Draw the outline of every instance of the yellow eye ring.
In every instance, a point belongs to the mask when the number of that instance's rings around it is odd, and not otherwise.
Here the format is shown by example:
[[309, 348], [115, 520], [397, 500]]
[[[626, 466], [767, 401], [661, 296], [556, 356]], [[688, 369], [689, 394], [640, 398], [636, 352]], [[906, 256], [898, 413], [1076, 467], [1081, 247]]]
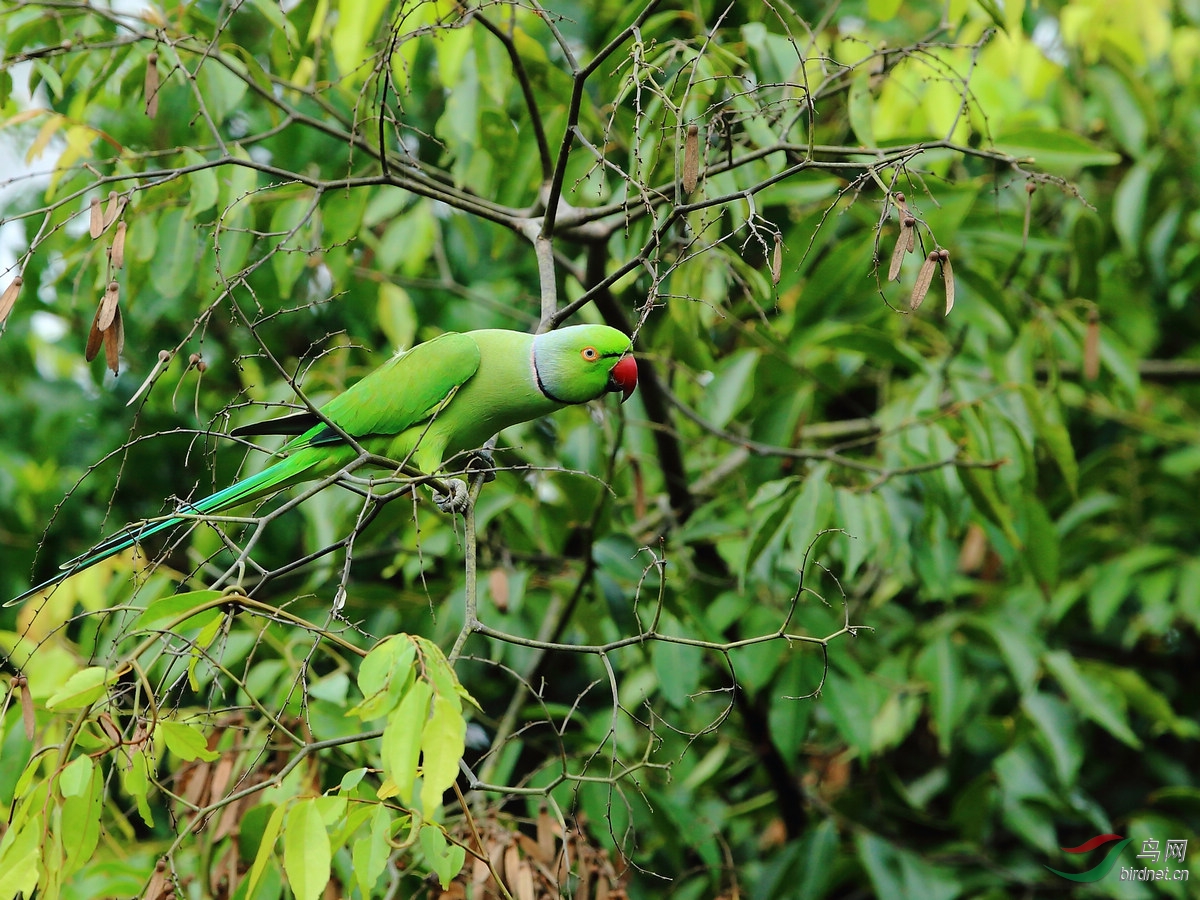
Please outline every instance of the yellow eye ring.
[[581, 355], [585, 360], [592, 361], [596, 360], [599, 356], [598, 352], [594, 347], [588, 346], [581, 351]]

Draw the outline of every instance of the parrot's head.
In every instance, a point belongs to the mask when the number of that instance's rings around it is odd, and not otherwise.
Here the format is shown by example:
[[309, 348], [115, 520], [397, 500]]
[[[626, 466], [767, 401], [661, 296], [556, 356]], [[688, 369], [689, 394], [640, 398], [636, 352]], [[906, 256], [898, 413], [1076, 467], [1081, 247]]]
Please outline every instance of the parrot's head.
[[631, 339], [612, 327], [597, 325], [576, 325], [537, 335], [533, 347], [533, 365], [538, 388], [549, 398], [562, 403], [583, 403], [597, 398], [608, 392], [620, 391], [624, 402], [637, 386], [637, 366], [631, 354]]

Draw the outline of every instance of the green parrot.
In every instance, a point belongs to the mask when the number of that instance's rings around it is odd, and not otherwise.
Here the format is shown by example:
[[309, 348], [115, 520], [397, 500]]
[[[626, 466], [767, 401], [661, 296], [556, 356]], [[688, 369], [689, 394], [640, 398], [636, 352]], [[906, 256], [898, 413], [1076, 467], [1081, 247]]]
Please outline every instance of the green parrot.
[[[134, 524], [62, 566], [62, 571], [4, 605], [12, 605], [159, 532], [167, 530], [196, 515], [215, 514], [270, 495], [286, 487], [335, 474], [358, 457], [358, 452], [341, 434], [350, 435], [366, 452], [410, 465], [432, 475], [451, 457], [476, 449], [506, 427], [546, 415], [565, 406], [585, 403], [612, 391], [620, 391], [624, 402], [637, 386], [637, 370], [628, 336], [608, 326], [577, 325], [537, 335], [498, 329], [443, 334], [394, 357], [319, 409], [334, 429], [310, 410], [234, 429], [232, 435], [293, 434], [294, 438], [279, 451], [284, 459], [199, 501], [182, 504], [177, 514], [160, 521]], [[465, 485], [452, 479], [455, 495], [443, 509], [465, 499]]]

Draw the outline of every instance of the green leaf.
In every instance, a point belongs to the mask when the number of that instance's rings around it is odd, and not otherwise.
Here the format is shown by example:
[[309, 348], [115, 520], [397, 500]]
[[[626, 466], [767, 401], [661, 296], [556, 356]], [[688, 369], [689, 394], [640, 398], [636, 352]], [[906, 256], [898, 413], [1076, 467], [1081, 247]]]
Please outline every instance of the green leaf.
[[206, 761], [213, 761], [221, 755], [218, 751], [208, 749], [207, 741], [202, 732], [196, 726], [166, 719], [160, 719], [157, 726], [161, 731], [168, 750], [181, 760], [188, 761], [199, 759]]
[[411, 347], [416, 333], [417, 317], [408, 292], [398, 285], [388, 282], [382, 282], [379, 288], [378, 309], [377, 314], [380, 327], [392, 347], [397, 350]]
[[331, 47], [339, 72], [344, 76], [354, 75], [357, 82], [363, 81], [363, 68], [369, 70], [375, 48], [369, 46], [376, 34], [380, 20], [387, 5], [386, 0], [364, 0], [357, 2], [342, 1], [338, 7], [338, 16], [332, 32]]
[[413, 664], [416, 657], [416, 646], [410, 637], [402, 634], [387, 638], [371, 650], [360, 666], [357, 678], [358, 686], [364, 697], [363, 701], [348, 710], [346, 715], [355, 715], [366, 722], [387, 714], [394, 709], [411, 685], [416, 674]]
[[744, 350], [735, 354], [719, 367], [705, 393], [700, 411], [707, 421], [718, 428], [724, 428], [736, 413], [743, 408], [752, 395], [754, 372], [760, 355], [755, 351]]
[[105, 667], [92, 666], [75, 673], [46, 701], [47, 708], [53, 710], [75, 709], [88, 706], [104, 695], [107, 686], [117, 680], [117, 673]]
[[[191, 189], [188, 195], [188, 203], [186, 209], [186, 217], [191, 220], [215, 206], [218, 200], [219, 191], [216, 169], [210, 166], [192, 171], [189, 176]], [[208, 160], [190, 147], [182, 150], [183, 164], [189, 167], [204, 165]]]
[[94, 765], [90, 757], [82, 754], [65, 767], [59, 776], [58, 783], [59, 792], [64, 798], [82, 795], [88, 789]]
[[951, 635], [943, 632], [928, 643], [916, 662], [916, 671], [929, 686], [933, 719], [938, 738], [939, 753], [947, 757], [952, 749], [952, 739], [956, 733], [959, 721], [966, 708], [966, 699], [969, 683], [964, 679], [958, 653], [952, 642]]
[[1155, 154], [1131, 167], [1114, 192], [1112, 218], [1113, 226], [1127, 254], [1136, 258], [1139, 254], [1145, 223], [1152, 175], [1158, 164], [1158, 158]]
[[433, 698], [432, 714], [424, 730], [421, 741], [423, 782], [421, 792], [421, 804], [425, 816], [431, 819], [440, 804], [443, 793], [455, 783], [459, 770], [459, 764], [465, 750], [466, 721], [462, 713], [457, 697], [439, 694]]
[[1110, 166], [1118, 164], [1122, 159], [1118, 153], [1105, 150], [1075, 133], [1060, 129], [1040, 128], [1028, 128], [1007, 133], [997, 138], [994, 145], [995, 150], [1020, 158], [1032, 158], [1036, 166], [1058, 172], [1074, 172], [1089, 166]]
[[0, 842], [0, 897], [9, 900], [20, 895], [27, 897], [33, 896], [44, 870], [41, 858], [40, 845], [44, 833], [42, 813], [38, 812], [19, 829], [9, 828]]
[[1073, 788], [1084, 754], [1081, 736], [1075, 722], [1074, 712], [1068, 705], [1055, 696], [1032, 690], [1021, 699], [1022, 709], [1039, 730], [1054, 766], [1059, 783], [1065, 788]]
[[63, 805], [61, 820], [65, 856], [62, 872], [69, 875], [92, 858], [100, 840], [104, 793], [104, 781], [102, 772], [90, 766], [86, 781], [81, 786], [82, 790], [77, 794], [67, 797]]
[[1126, 745], [1140, 750], [1142, 743], [1129, 726], [1125, 712], [1081, 673], [1074, 658], [1066, 651], [1052, 651], [1045, 654], [1044, 662], [1076, 709]]
[[[172, 628], [180, 629], [206, 626], [211, 620], [206, 614], [195, 618], [185, 617], [188, 612], [223, 596], [225, 592], [214, 590], [202, 590], [167, 596], [153, 602], [139, 615], [132, 625], [133, 630], [150, 629], [169, 622]], [[205, 612], [218, 617], [223, 613], [219, 607]]]
[[159, 237], [155, 257], [150, 267], [150, 280], [154, 288], [164, 299], [172, 300], [180, 296], [192, 282], [195, 268], [196, 250], [195, 229], [183, 209], [170, 209], [163, 213], [158, 224]]
[[284, 848], [283, 865], [290, 885], [298, 900], [317, 900], [322, 897], [329, 883], [331, 868], [331, 851], [328, 833], [324, 824], [316, 798], [309, 797], [296, 801], [288, 812], [283, 833]]
[[126, 791], [134, 800], [139, 814], [147, 826], [154, 827], [153, 814], [148, 802], [148, 796], [150, 788], [150, 777], [151, 767], [145, 749], [141, 748], [134, 752], [128, 768], [124, 773], [123, 784]]
[[443, 889], [448, 888], [450, 883], [462, 868], [465, 858], [465, 849], [459, 845], [448, 843], [440, 827], [428, 824], [422, 827], [419, 836], [421, 849], [432, 871], [436, 874]]
[[352, 849], [352, 859], [355, 879], [364, 898], [370, 897], [375, 886], [386, 867], [392, 849], [389, 841], [393, 820], [386, 807], [381, 803], [376, 806], [372, 815], [369, 835], [354, 842]]
[[247, 881], [246, 897], [253, 897], [255, 888], [263, 874], [266, 866], [272, 857], [277, 839], [282, 828], [285, 815], [289, 808], [283, 803], [274, 808], [263, 830], [254, 861], [251, 867]]
[[393, 783], [402, 802], [411, 807], [413, 796], [413, 784], [416, 777], [423, 734], [428, 722], [430, 702], [433, 692], [429, 683], [418, 679], [406, 693], [397, 708], [390, 713], [383, 735], [381, 753], [384, 772]]

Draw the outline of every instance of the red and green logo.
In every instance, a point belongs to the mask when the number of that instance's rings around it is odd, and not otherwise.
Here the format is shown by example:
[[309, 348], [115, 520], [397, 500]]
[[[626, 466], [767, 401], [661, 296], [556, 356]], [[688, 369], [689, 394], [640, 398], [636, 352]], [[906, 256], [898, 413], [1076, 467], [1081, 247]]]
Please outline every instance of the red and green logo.
[[1108, 874], [1122, 850], [1131, 842], [1133, 838], [1123, 838], [1120, 834], [1100, 834], [1073, 848], [1061, 848], [1063, 852], [1076, 854], [1081, 853], [1087, 853], [1103, 845], [1115, 841], [1120, 841], [1111, 848], [1099, 863], [1090, 869], [1077, 873], [1071, 873], [1058, 870], [1048, 866], [1044, 866], [1055, 874], [1072, 881], [1085, 883], [1096, 882]]

